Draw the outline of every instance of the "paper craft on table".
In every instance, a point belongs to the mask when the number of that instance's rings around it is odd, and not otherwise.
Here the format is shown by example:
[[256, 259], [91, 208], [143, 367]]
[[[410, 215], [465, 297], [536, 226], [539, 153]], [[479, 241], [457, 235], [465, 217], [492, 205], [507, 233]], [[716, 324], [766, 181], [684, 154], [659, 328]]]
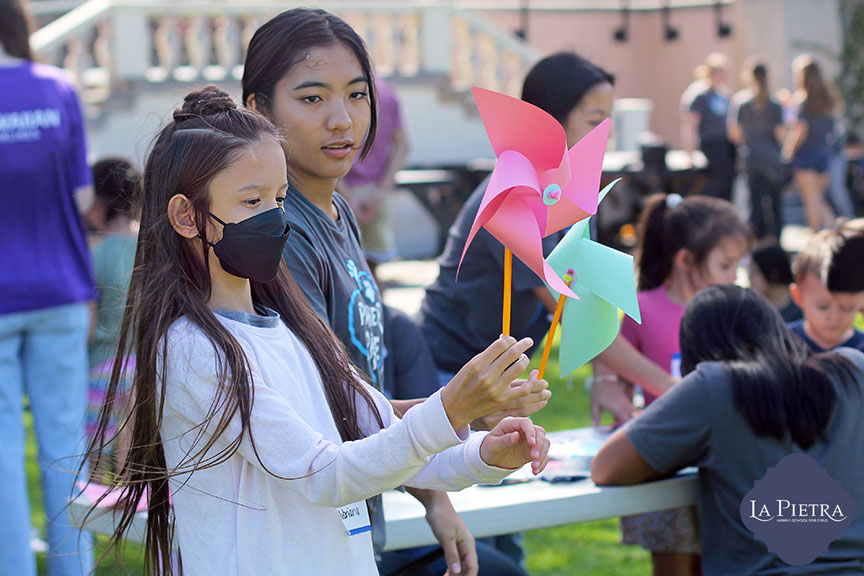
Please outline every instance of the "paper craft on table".
[[548, 433], [550, 447], [549, 452], [550, 462], [543, 474], [543, 479], [552, 482], [576, 480], [590, 476], [590, 462], [613, 432], [607, 427], [590, 427]]
[[548, 432], [547, 437], [550, 442], [549, 454], [550, 460], [546, 468], [539, 476], [534, 476], [531, 470], [531, 463], [527, 464], [506, 478], [500, 485], [504, 485], [532, 481], [539, 479], [554, 483], [581, 480], [590, 477], [590, 462], [605, 442], [612, 434], [613, 430], [611, 426], [600, 427], [589, 427]]
[[[641, 325], [641, 316], [638, 305], [632, 256], [590, 240], [587, 219], [575, 224], [547, 258], [547, 262], [560, 278], [571, 268], [574, 273], [570, 288], [579, 299], [567, 298], [562, 312], [559, 354], [559, 371], [562, 376], [570, 373], [592, 359], [608, 347], [617, 336], [620, 326], [618, 308]], [[612, 182], [600, 194], [600, 202], [616, 182]], [[562, 293], [550, 285], [550, 289], [557, 300]]]
[[551, 460], [565, 461], [575, 459], [591, 458], [597, 454], [602, 446], [612, 433], [611, 427], [607, 426], [600, 427], [587, 427], [550, 432], [546, 435], [550, 442], [549, 456]]
[[571, 297], [576, 297], [544, 259], [541, 239], [596, 213], [603, 159], [611, 121], [607, 119], [568, 150], [565, 131], [558, 121], [544, 111], [526, 102], [505, 95], [475, 87], [472, 92], [492, 146], [498, 159], [465, 245], [460, 263], [479, 229], [484, 227], [537, 275], [557, 291]]

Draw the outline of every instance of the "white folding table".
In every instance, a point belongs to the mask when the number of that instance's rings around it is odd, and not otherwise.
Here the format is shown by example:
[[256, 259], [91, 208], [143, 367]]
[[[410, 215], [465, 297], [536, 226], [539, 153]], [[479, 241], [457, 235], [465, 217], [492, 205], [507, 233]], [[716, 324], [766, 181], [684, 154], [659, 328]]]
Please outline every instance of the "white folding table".
[[[502, 486], [475, 486], [450, 494], [453, 505], [476, 538], [609, 518], [693, 505], [698, 502], [698, 478], [694, 469], [688, 469], [671, 478], [634, 486], [622, 487], [598, 487], [590, 479], [552, 483], [538, 479]], [[387, 531], [386, 549], [391, 550], [434, 544], [436, 540], [425, 520], [425, 510], [417, 500], [404, 492], [390, 491], [382, 495]], [[96, 533], [113, 534], [116, 513], [112, 507], [104, 506], [94, 512], [83, 527]], [[81, 527], [92, 503], [83, 495], [69, 505], [73, 521]], [[142, 542], [147, 512], [138, 512], [127, 536], [129, 540]], [[559, 437], [563, 435], [587, 437], [596, 442], [599, 437], [597, 431], [588, 428], [556, 433]]]

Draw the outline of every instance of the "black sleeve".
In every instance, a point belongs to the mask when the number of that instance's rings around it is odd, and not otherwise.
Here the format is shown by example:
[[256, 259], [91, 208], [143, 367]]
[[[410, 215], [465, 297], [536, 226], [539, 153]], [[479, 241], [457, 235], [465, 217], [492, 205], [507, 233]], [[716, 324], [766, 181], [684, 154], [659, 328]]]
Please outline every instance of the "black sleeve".
[[385, 386], [392, 399], [409, 399], [427, 397], [439, 389], [439, 384], [436, 367], [430, 350], [420, 330], [407, 315], [398, 310], [385, 306], [384, 311], [386, 356], [385, 361]]

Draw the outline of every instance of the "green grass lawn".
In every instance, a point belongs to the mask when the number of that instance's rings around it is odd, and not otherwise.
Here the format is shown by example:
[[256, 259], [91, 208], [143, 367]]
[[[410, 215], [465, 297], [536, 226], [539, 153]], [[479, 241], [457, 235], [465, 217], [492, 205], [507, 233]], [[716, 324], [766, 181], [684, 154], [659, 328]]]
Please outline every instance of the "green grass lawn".
[[[646, 551], [636, 548], [619, 545], [620, 534], [617, 520], [607, 520], [526, 532], [525, 542], [530, 573], [535, 576], [607, 576], [611, 574], [627, 574], [631, 576], [650, 575], [650, 560]], [[554, 395], [546, 408], [535, 416], [535, 421], [550, 431], [590, 425], [589, 399], [583, 383], [591, 371], [585, 367], [574, 373], [571, 378], [558, 379], [557, 346], [552, 353], [546, 375]], [[35, 458], [35, 443], [31, 434], [28, 438], [28, 456], [27, 463], [33, 524], [41, 529], [44, 525], [37, 466]], [[140, 547], [130, 544], [125, 551], [125, 560], [122, 567], [115, 560], [113, 554], [95, 571], [98, 576], [125, 574], [135, 575], [143, 573]], [[39, 574], [45, 574], [44, 555], [39, 555]], [[533, 359], [531, 368], [539, 366], [539, 353]], [[104, 546], [104, 541], [97, 541], [97, 555]]]

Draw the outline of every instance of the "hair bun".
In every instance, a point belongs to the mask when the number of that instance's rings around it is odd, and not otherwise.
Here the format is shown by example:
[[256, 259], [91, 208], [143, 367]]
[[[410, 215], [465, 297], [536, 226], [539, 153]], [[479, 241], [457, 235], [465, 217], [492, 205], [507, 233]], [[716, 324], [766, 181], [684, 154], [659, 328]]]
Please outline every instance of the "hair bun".
[[211, 85], [200, 90], [189, 93], [185, 98], [182, 108], [175, 111], [173, 117], [175, 121], [181, 121], [191, 117], [202, 117], [215, 115], [237, 109], [237, 106], [229, 94], [215, 86]]

